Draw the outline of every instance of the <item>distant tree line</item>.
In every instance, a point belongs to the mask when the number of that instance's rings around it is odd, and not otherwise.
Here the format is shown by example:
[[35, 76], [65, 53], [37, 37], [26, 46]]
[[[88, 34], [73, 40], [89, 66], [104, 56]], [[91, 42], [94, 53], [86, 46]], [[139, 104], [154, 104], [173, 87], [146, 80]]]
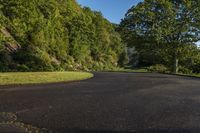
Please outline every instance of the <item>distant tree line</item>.
[[83, 8], [77, 4], [75, 0], [0, 0], [0, 71], [45, 71], [68, 70], [111, 70], [123, 64], [125, 56], [125, 46], [122, 42], [119, 33], [115, 31], [115, 26], [105, 19], [100, 12], [92, 11], [88, 7]]

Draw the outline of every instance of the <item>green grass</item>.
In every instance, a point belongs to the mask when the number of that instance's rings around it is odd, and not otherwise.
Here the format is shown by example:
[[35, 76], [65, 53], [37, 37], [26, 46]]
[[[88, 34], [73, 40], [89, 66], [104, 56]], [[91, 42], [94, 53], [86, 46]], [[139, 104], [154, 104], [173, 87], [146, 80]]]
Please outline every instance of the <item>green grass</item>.
[[143, 68], [137, 69], [130, 69], [124, 68], [120, 68], [115, 71], [122, 72], [136, 72], [141, 73], [148, 72], [147, 69]]
[[200, 74], [185, 74], [179, 73], [175, 75], [181, 76], [185, 76], [196, 77], [200, 77]]
[[200, 77], [200, 74], [193, 74], [189, 76]]
[[143, 73], [144, 72], [148, 72], [147, 69], [125, 69], [122, 71], [129, 72], [139, 72]]
[[200, 74], [196, 74], [195, 76], [200, 77]]
[[28, 84], [45, 83], [64, 82], [73, 81], [82, 80], [87, 79], [93, 77], [93, 74], [85, 72], [11, 72], [7, 73], [0, 73], [0, 85], [4, 85], [19, 84]]

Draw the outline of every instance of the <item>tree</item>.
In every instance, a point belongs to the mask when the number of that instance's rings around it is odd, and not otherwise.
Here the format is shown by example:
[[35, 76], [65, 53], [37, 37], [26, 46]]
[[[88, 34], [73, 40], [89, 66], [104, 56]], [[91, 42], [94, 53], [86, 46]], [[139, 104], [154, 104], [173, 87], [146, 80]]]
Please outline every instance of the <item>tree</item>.
[[154, 45], [163, 49], [170, 49], [173, 59], [173, 72], [176, 73], [178, 72], [178, 68], [179, 56], [182, 52], [181, 50], [188, 44], [194, 43], [198, 41], [200, 36], [200, 1], [198, 0], [144, 0], [144, 2], [140, 2], [137, 6], [133, 6], [127, 13], [125, 17], [121, 23], [121, 28], [123, 28], [123, 32], [125, 40], [131, 45], [133, 40], [140, 44], [145, 43]]
[[[76, 0], [4, 0], [0, 0], [0, 72], [3, 70], [1, 66], [8, 64], [8, 70], [13, 71], [24, 68], [30, 71], [41, 71], [64, 70], [101, 70], [105, 69], [109, 70], [118, 65], [119, 58], [124, 50], [124, 46], [119, 35], [115, 30], [114, 26], [107, 20], [103, 17], [101, 13], [93, 11], [88, 7], [83, 8], [77, 4]], [[21, 47], [12, 53], [9, 53], [9, 57], [10, 61], [4, 59], [8, 50], [3, 44], [19, 44]], [[6, 37], [1, 31], [2, 27], [10, 37]]]

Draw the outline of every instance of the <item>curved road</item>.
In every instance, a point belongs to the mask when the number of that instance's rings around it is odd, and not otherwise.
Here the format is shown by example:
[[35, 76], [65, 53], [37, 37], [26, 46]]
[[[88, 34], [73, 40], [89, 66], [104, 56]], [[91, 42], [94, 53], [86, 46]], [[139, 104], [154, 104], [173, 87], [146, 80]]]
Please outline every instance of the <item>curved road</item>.
[[143, 73], [111, 73], [104, 72], [100, 73], [95, 73], [95, 78], [83, 81], [70, 83], [61, 83], [41, 85], [11, 86], [0, 86], [0, 132], [27, 131], [39, 130], [45, 132], [59, 132], [80, 133], [84, 132], [91, 133], [122, 133], [131, 132], [148, 133], [200, 133], [200, 79], [194, 78], [157, 74]]

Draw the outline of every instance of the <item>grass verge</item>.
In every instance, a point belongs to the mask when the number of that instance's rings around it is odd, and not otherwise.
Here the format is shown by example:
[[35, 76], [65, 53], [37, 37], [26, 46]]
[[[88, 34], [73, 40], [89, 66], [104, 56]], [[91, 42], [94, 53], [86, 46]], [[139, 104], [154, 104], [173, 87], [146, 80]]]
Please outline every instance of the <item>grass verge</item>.
[[196, 74], [193, 76], [200, 77], [200, 74]]
[[0, 85], [4, 85], [21, 84], [29, 84], [46, 83], [63, 82], [71, 81], [75, 81], [87, 79], [93, 77], [93, 74], [85, 72], [11, 72], [7, 73], [0, 73]]
[[196, 77], [200, 77], [200, 74], [179, 74], [177, 75], [187, 76]]
[[135, 72], [138, 73], [136, 72], [140, 73], [144, 73], [149, 71], [146, 69], [125, 69], [121, 71], [128, 72]]

